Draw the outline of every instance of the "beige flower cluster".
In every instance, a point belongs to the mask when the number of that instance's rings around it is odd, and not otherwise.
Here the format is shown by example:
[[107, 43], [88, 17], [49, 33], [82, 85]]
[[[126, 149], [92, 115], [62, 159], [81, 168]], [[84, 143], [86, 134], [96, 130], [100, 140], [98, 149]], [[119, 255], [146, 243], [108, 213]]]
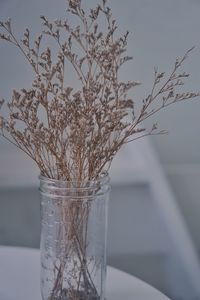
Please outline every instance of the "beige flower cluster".
[[[12, 98], [7, 104], [7, 116], [0, 114], [0, 135], [18, 147], [35, 161], [43, 175], [50, 178], [66, 180], [85, 180], [97, 178], [103, 170], [108, 169], [114, 157], [123, 144], [148, 135], [165, 133], [157, 130], [156, 123], [149, 129], [140, 127], [143, 121], [169, 105], [199, 96], [199, 93], [188, 92], [184, 93], [177, 92], [189, 75], [179, 70], [192, 48], [180, 59], [176, 60], [173, 70], [169, 76], [155, 70], [154, 83], [151, 92], [141, 103], [141, 109], [135, 109], [136, 104], [129, 96], [129, 91], [140, 83], [132, 81], [122, 82], [119, 75], [121, 67], [132, 59], [127, 53], [128, 31], [122, 36], [117, 35], [117, 25], [106, 0], [100, 0], [99, 4], [88, 12], [84, 11], [81, 0], [67, 0], [67, 13], [76, 19], [76, 26], [72, 26], [66, 19], [62, 20], [50, 21], [42, 15], [43, 31], [35, 40], [31, 41], [30, 32], [26, 29], [21, 40], [17, 39], [12, 29], [11, 20], [0, 22], [0, 39], [16, 46], [23, 54], [25, 58], [32, 68], [34, 76], [31, 88], [24, 88], [19, 91], [13, 91]], [[72, 67], [76, 75], [80, 88], [76, 90], [65, 83], [68, 63]], [[52, 39], [56, 42], [57, 48], [56, 55], [46, 41], [44, 37]], [[102, 21], [103, 17], [106, 24], [102, 30]], [[0, 109], [3, 104], [4, 100], [0, 100]]]

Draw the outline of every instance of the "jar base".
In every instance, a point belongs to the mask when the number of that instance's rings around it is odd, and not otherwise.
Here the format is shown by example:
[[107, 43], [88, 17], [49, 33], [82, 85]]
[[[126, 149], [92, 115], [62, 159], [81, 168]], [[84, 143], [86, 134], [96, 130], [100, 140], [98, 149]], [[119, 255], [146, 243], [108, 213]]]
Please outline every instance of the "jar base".
[[[85, 292], [81, 291], [78, 291], [74, 290], [74, 291], [70, 289], [69, 293], [67, 289], [64, 289], [61, 293], [61, 295], [57, 297], [51, 298], [48, 300], [101, 300], [100, 297], [101, 296], [93, 295], [86, 295]], [[74, 296], [71, 296], [72, 295]]]

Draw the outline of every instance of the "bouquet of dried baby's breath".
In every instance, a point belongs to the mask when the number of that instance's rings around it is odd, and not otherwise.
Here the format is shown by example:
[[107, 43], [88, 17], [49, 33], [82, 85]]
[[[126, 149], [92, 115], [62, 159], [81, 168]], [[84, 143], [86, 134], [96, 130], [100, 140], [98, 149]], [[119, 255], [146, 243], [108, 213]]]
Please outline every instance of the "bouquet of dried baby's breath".
[[[183, 82], [189, 75], [179, 70], [192, 48], [182, 58], [177, 59], [169, 77], [155, 69], [155, 77], [151, 92], [141, 103], [141, 110], [135, 109], [136, 103], [129, 96], [129, 91], [140, 83], [134, 81], [122, 82], [119, 76], [121, 67], [133, 58], [127, 55], [128, 31], [122, 36], [117, 36], [117, 24], [105, 0], [100, 1], [100, 3], [88, 13], [83, 9], [81, 0], [67, 0], [67, 14], [73, 15], [76, 19], [76, 26], [72, 26], [65, 18], [50, 22], [45, 16], [41, 16], [44, 31], [35, 40], [31, 41], [29, 29], [25, 30], [22, 40], [18, 40], [13, 31], [10, 20], [0, 23], [0, 38], [5, 41], [17, 47], [31, 66], [34, 73], [34, 77], [31, 88], [24, 88], [19, 91], [13, 90], [12, 99], [7, 103], [8, 117], [0, 115], [0, 135], [18, 147], [35, 161], [43, 175], [50, 178], [66, 180], [86, 180], [96, 178], [103, 170], [108, 169], [115, 155], [123, 144], [147, 135], [165, 133], [162, 131], [158, 132], [156, 123], [149, 129], [140, 127], [143, 121], [171, 104], [197, 97], [199, 93], [188, 92], [184, 93], [178, 91]], [[68, 64], [72, 65], [80, 87], [76, 90], [67, 85], [66, 78]], [[56, 56], [47, 44], [46, 37], [55, 40], [57, 51]], [[102, 17], [106, 22], [106, 27], [102, 29]], [[5, 102], [1, 99], [0, 106]]]

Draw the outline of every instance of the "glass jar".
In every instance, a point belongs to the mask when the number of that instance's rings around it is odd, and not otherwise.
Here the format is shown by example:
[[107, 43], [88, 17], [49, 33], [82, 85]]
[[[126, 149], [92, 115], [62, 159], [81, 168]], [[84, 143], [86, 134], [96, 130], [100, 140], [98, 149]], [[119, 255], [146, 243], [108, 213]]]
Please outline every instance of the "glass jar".
[[97, 181], [79, 182], [67, 182], [40, 177], [41, 213], [41, 240], [40, 244], [41, 254], [41, 292], [43, 300], [105, 300], [106, 264], [106, 246], [107, 224], [107, 214], [110, 185], [108, 175], [104, 174]]

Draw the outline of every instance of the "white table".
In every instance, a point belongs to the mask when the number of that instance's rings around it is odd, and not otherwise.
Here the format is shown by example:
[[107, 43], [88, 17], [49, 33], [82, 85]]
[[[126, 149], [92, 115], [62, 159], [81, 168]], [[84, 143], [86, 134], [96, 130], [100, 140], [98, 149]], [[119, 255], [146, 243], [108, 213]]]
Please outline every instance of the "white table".
[[[41, 300], [39, 278], [40, 267], [39, 256], [39, 250], [23, 248], [7, 247], [0, 247], [0, 300]], [[128, 274], [110, 267], [108, 267], [107, 290], [107, 299], [110, 300], [170, 300], [157, 290], [144, 282]]]

